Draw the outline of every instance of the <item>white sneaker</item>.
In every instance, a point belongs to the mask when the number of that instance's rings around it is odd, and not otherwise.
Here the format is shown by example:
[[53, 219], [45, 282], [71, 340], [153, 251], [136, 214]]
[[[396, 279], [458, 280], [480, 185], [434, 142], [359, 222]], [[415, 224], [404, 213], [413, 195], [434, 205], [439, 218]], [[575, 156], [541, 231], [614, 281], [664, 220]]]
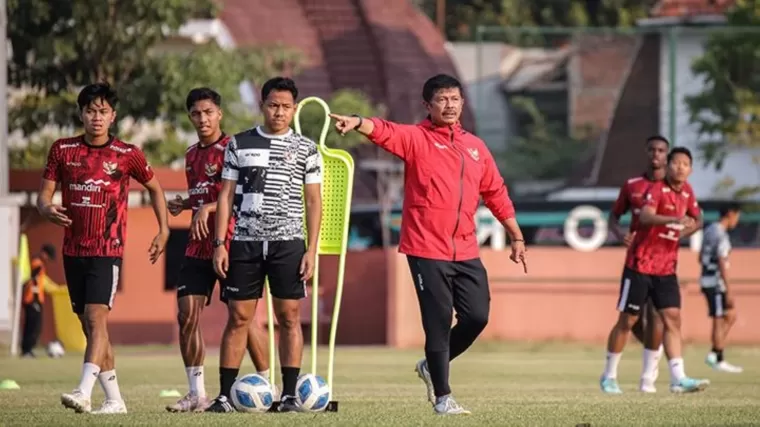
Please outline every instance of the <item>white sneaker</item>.
[[210, 403], [206, 396], [200, 396], [188, 393], [175, 403], [166, 406], [166, 410], [170, 412], [203, 412]]
[[78, 413], [87, 413], [91, 412], [91, 404], [90, 397], [85, 395], [81, 390], [76, 389], [69, 393], [63, 393], [61, 396], [61, 402], [66, 408], [71, 409]]
[[656, 393], [656, 388], [654, 379], [642, 378], [641, 378], [639, 387], [639, 391], [646, 393]]
[[728, 362], [724, 360], [715, 364], [713, 367], [714, 369], [722, 372], [733, 373], [741, 373], [743, 372], [743, 368], [738, 366], [733, 365]]
[[127, 409], [124, 402], [120, 400], [105, 400], [99, 409], [92, 412], [94, 414], [127, 414]]
[[422, 359], [423, 360], [418, 361], [415, 368], [415, 371], [420, 379], [423, 381], [426, 387], [428, 400], [432, 405], [436, 406], [436, 399], [434, 391], [434, 387], [432, 381], [427, 365], [426, 360]]
[[438, 402], [434, 406], [434, 411], [439, 415], [468, 415], [472, 413], [465, 409], [460, 405], [449, 395], [448, 396], [444, 396], [438, 399]]

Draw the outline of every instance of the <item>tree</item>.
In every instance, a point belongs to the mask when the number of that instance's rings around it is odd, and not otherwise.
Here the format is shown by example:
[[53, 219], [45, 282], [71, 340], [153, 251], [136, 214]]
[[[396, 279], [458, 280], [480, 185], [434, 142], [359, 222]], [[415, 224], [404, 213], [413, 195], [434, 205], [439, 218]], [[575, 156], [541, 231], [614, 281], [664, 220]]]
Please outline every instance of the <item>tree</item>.
[[[727, 155], [733, 150], [739, 148], [760, 148], [760, 80], [757, 75], [760, 68], [760, 32], [732, 31], [731, 26], [752, 27], [760, 27], [760, 11], [753, 1], [740, 0], [727, 14], [727, 29], [710, 34], [705, 44], [704, 54], [693, 62], [692, 70], [696, 78], [702, 79], [704, 91], [696, 95], [684, 97], [689, 110], [690, 121], [698, 127], [698, 133], [706, 140], [699, 146], [705, 166], [712, 166], [721, 171]], [[737, 189], [736, 197], [741, 197], [760, 192], [760, 186]], [[756, 157], [753, 159], [760, 169], [760, 158]]]
[[[214, 42], [173, 52], [159, 52], [158, 47], [188, 19], [212, 16], [216, 11], [214, 1], [146, 0], [123, 2], [112, 0], [9, 0], [9, 34], [14, 56], [9, 66], [9, 80], [23, 95], [12, 104], [9, 116], [10, 131], [22, 131], [29, 145], [15, 148], [11, 151], [11, 166], [16, 167], [38, 167], [44, 165], [47, 150], [57, 134], [35, 135], [45, 125], [60, 126], [63, 134], [81, 131], [75, 97], [81, 87], [95, 81], [107, 81], [116, 87], [120, 95], [118, 118], [130, 118], [139, 123], [160, 120], [165, 134], [144, 142], [143, 147], [149, 160], [155, 165], [168, 165], [182, 158], [186, 147], [186, 134], [192, 131], [185, 107], [185, 96], [192, 87], [209, 86], [221, 93], [225, 112], [224, 127], [229, 134], [249, 128], [256, 120], [253, 106], [242, 105], [239, 86], [244, 80], [260, 82], [274, 75], [294, 75], [301, 65], [301, 53], [280, 45], [223, 51]], [[346, 111], [368, 111], [372, 108], [366, 99], [353, 93], [339, 95], [332, 101], [349, 103]], [[304, 123], [305, 133], [318, 135], [318, 130], [309, 128], [321, 124]], [[131, 141], [129, 132], [119, 135]]]
[[[332, 111], [337, 113], [350, 112], [365, 117], [371, 117], [381, 115], [381, 107], [373, 105], [370, 99], [361, 91], [345, 89], [337, 91], [326, 101]], [[316, 102], [303, 107], [300, 118], [303, 134], [318, 142], [325, 120], [323, 109]], [[349, 149], [355, 146], [366, 142], [366, 138], [355, 132], [350, 132], [344, 136], [340, 136], [335, 130], [333, 126], [329, 126], [329, 130], [325, 140], [326, 145], [331, 148]]]
[[533, 99], [522, 97], [513, 97], [511, 101], [512, 105], [526, 114], [528, 118], [527, 131], [525, 136], [520, 136], [510, 143], [503, 158], [502, 164], [506, 181], [527, 180], [549, 180], [566, 178], [573, 170], [579, 157], [583, 156], [592, 145], [587, 137], [591, 132], [591, 128], [584, 128], [576, 129], [573, 135], [566, 136], [566, 132], [561, 124], [548, 122], [538, 109]]
[[[448, 0], [446, 4], [446, 35], [448, 40], [457, 41], [472, 41], [476, 25], [522, 27], [534, 27], [538, 26], [555, 27], [572, 27], [595, 26], [628, 27], [635, 25], [637, 19], [647, 17], [650, 9], [656, 4], [656, 0], [569, 0], [565, 1], [549, 0]], [[418, 5], [431, 19], [435, 19], [436, 0], [418, 0]]]

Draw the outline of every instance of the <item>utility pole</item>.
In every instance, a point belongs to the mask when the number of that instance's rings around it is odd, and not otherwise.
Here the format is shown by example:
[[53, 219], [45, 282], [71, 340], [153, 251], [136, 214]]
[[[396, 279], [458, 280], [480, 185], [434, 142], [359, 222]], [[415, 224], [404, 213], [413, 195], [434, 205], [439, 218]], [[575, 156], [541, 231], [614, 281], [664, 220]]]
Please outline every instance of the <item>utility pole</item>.
[[6, 0], [0, 0], [0, 33], [2, 36], [2, 43], [0, 46], [0, 197], [9, 195], [9, 174], [10, 176], [9, 163], [8, 134], [8, 105], [7, 100], [8, 96], [7, 83], [8, 85], [7, 66], [7, 55], [8, 51], [7, 30], [7, 4]]

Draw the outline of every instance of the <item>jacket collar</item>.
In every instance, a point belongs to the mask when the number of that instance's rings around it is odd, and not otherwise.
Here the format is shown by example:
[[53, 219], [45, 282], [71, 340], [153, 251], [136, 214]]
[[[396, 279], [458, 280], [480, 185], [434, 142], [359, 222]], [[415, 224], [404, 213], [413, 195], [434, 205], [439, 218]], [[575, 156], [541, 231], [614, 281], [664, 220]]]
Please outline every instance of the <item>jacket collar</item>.
[[461, 134], [465, 133], [459, 121], [453, 125], [449, 126], [440, 126], [436, 125], [432, 122], [429, 117], [429, 116], [417, 124], [419, 126], [428, 129], [437, 133], [443, 134], [448, 136], [453, 129], [455, 134]]

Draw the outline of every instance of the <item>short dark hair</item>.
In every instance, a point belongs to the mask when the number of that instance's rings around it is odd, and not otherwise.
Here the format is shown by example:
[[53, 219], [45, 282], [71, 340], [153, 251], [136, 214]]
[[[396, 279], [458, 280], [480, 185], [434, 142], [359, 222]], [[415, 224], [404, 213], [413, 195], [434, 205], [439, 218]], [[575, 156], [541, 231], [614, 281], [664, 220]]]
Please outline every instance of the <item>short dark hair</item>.
[[265, 101], [268, 97], [269, 94], [273, 91], [289, 91], [292, 95], [294, 100], [297, 100], [298, 96], [298, 90], [294, 81], [290, 78], [278, 76], [266, 81], [262, 87], [261, 92], [261, 102]]
[[672, 161], [676, 154], [682, 154], [686, 155], [689, 159], [691, 164], [692, 162], [693, 164], [693, 158], [691, 152], [688, 148], [684, 147], [674, 147], [669, 153], [667, 157], [667, 162], [669, 163]]
[[457, 88], [463, 95], [463, 89], [459, 80], [452, 76], [445, 74], [439, 74], [430, 78], [423, 84], [422, 97], [425, 102], [430, 102], [437, 91], [444, 89], [450, 89]]
[[725, 217], [731, 213], [740, 212], [741, 210], [741, 204], [737, 202], [730, 202], [724, 204], [720, 207], [719, 212], [720, 218], [724, 218]]
[[659, 141], [664, 142], [669, 148], [670, 144], [669, 140], [665, 137], [661, 135], [654, 135], [647, 138], [646, 143], [647, 145], [652, 142]]
[[219, 107], [221, 107], [222, 98], [220, 94], [212, 89], [205, 87], [192, 89], [188, 94], [186, 100], [186, 108], [189, 112], [194, 104], [199, 101], [205, 100], [209, 100]]
[[99, 99], [101, 99], [109, 104], [115, 110], [119, 99], [116, 92], [108, 83], [102, 82], [104, 83], [96, 83], [85, 86], [80, 92], [77, 99], [77, 103], [80, 111], [93, 102]]
[[47, 243], [49, 244], [44, 244], [41, 248], [41, 252], [45, 253], [51, 260], [55, 260], [56, 256], [56, 249], [54, 245]]

